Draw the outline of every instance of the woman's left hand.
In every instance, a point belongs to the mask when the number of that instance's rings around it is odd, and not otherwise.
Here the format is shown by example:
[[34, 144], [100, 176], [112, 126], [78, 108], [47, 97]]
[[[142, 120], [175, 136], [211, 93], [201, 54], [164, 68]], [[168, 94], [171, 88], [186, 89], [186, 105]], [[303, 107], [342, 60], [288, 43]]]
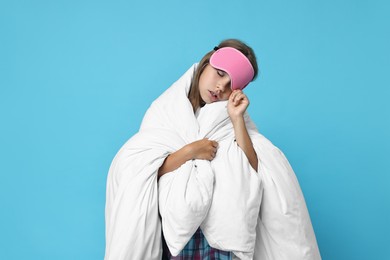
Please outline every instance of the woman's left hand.
[[232, 120], [233, 120], [239, 117], [242, 117], [244, 113], [249, 105], [249, 101], [247, 97], [242, 91], [243, 90], [234, 90], [229, 97], [228, 104], [227, 109], [228, 107], [228, 113], [231, 119]]

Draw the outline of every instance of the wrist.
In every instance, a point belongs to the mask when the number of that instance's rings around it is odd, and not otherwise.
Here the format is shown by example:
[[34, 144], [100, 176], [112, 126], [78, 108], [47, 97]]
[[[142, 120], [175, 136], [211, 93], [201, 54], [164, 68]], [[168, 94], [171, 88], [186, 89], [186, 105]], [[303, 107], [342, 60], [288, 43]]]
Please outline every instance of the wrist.
[[189, 144], [185, 145], [182, 149], [183, 157], [185, 161], [188, 161], [194, 159], [193, 152], [193, 150], [191, 144]]
[[241, 114], [237, 115], [230, 115], [231, 123], [232, 121], [233, 125], [241, 124], [245, 122], [244, 119], [243, 115]]

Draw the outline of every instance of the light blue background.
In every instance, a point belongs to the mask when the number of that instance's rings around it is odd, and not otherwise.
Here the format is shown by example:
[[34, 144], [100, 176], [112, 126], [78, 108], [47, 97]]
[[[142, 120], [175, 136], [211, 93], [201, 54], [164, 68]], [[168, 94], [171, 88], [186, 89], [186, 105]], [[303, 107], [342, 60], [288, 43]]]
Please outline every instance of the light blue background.
[[389, 257], [390, 207], [389, 177], [390, 133], [389, 111], [390, 85], [390, 5], [388, 1], [302, 1], [17, 1], [0, 1], [0, 158], [1, 162], [0, 197], [0, 259], [102, 259], [104, 255], [104, 217], [106, 176], [111, 161], [122, 144], [136, 132], [145, 111], [153, 100], [183, 73], [188, 67], [225, 38], [239, 38], [251, 45], [257, 53], [261, 71], [259, 78], [246, 90], [251, 100], [250, 113], [262, 133], [285, 152], [297, 175], [306, 199], [323, 258], [333, 260], [384, 259]]

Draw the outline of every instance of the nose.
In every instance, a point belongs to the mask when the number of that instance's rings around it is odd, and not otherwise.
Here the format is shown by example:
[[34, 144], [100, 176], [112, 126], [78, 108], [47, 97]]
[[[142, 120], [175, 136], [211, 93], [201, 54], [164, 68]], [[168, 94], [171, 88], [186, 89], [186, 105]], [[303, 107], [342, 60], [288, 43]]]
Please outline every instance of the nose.
[[217, 85], [217, 89], [221, 92], [225, 92], [226, 90], [230, 88], [230, 79], [225, 80], [221, 79], [218, 83]]

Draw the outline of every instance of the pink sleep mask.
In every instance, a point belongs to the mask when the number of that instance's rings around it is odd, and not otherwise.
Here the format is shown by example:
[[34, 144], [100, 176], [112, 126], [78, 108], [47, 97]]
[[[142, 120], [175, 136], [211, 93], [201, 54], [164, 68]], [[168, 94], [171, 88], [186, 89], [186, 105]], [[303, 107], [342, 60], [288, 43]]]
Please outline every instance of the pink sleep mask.
[[246, 56], [238, 50], [234, 48], [230, 47], [224, 47], [219, 49], [218, 49], [211, 55], [210, 60], [210, 65], [216, 69], [224, 71], [229, 75], [231, 82], [231, 86], [232, 90], [239, 89], [244, 89], [252, 80], [254, 76], [254, 70], [250, 62]]

